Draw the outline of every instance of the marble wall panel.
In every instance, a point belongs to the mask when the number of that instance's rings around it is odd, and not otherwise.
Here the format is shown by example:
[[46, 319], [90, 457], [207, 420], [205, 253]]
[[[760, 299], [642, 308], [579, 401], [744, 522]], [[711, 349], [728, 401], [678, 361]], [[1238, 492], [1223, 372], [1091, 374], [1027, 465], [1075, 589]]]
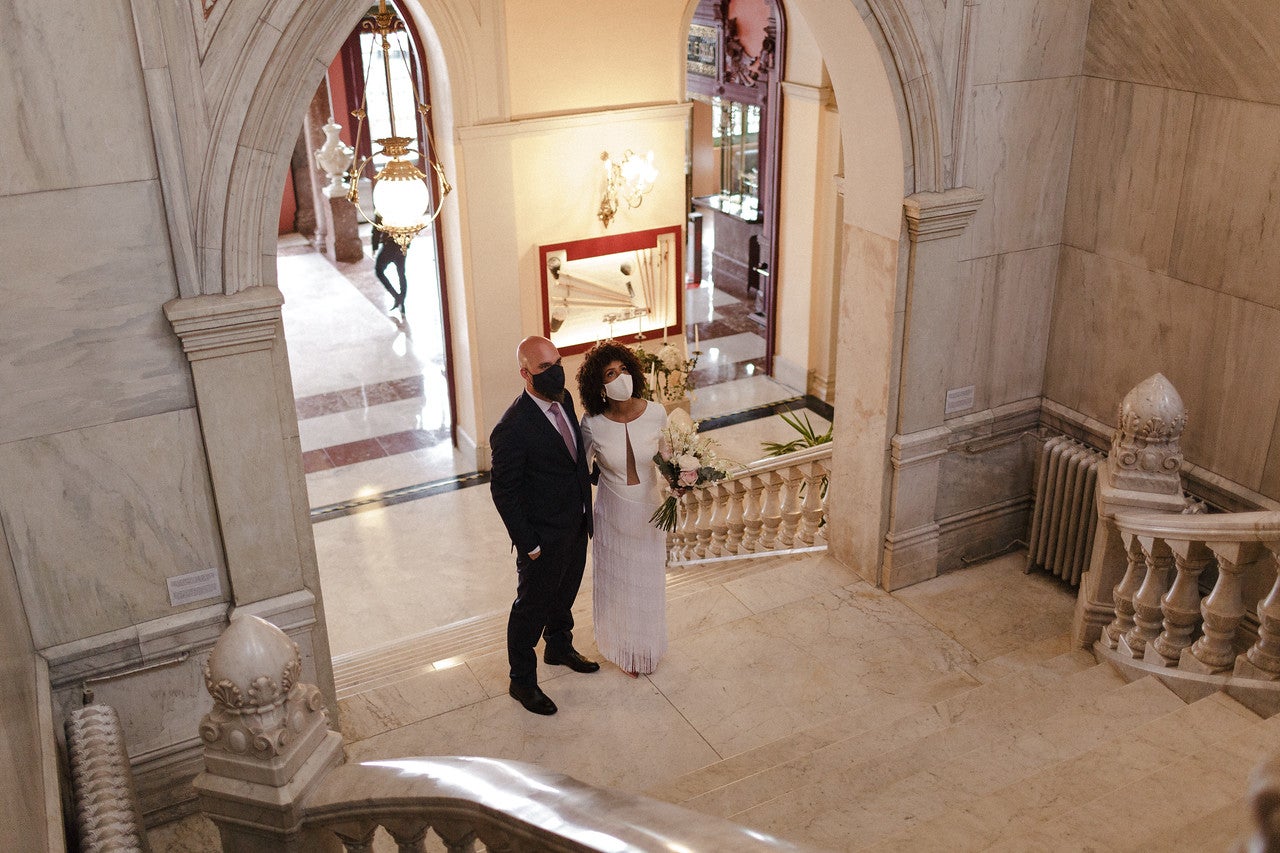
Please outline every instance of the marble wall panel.
[[1264, 462], [1261, 479], [1261, 483], [1257, 491], [1271, 498], [1280, 500], [1280, 412], [1277, 413], [1267, 456]]
[[0, 838], [38, 840], [45, 834], [45, 811], [43, 781], [40, 760], [42, 750], [37, 710], [35, 653], [22, 604], [13, 565], [3, 538], [3, 523], [0, 521], [0, 718], [5, 722], [0, 728], [0, 794], [6, 806], [0, 810]]
[[1063, 231], [1063, 242], [1150, 270], [1168, 273], [1195, 97], [1190, 93], [1087, 77], [1083, 84]]
[[0, 360], [0, 387], [5, 388], [5, 405], [0, 407], [0, 443], [188, 407], [194, 400], [187, 361], [160, 308], [177, 294], [160, 194], [155, 182], [140, 182], [0, 198], [0, 257], [25, 260], [7, 265], [3, 283], [4, 310], [0, 312], [0, 345], [8, 356]]
[[1280, 105], [1280, 20], [1274, 0], [1164, 0], [1158, 3], [1136, 3], [1131, 0], [1093, 0], [1084, 68], [1088, 75]]
[[1198, 97], [1191, 129], [1181, 203], [1174, 235], [1171, 275], [1274, 308], [1280, 307], [1280, 217], [1277, 213], [1277, 200], [1280, 196], [1280, 107], [1209, 97]]
[[1053, 245], [1060, 241], [1079, 90], [1079, 78], [1066, 77], [1049, 80], [979, 86], [974, 89], [963, 170], [966, 183], [987, 196], [964, 235], [963, 259]]
[[970, 79], [973, 85], [1053, 78], [1078, 75], [1082, 66], [1089, 15], [1090, 0], [985, 0], [977, 10]]
[[209, 601], [171, 608], [165, 578], [200, 569], [219, 568], [225, 596], [228, 587], [196, 411], [184, 410], [0, 445], [0, 513], [37, 649], [127, 627], [172, 613], [209, 605]]
[[[1274, 448], [1272, 441], [1280, 403], [1280, 311], [1260, 306], [1246, 300], [1216, 293], [1212, 330], [1213, 345], [1209, 351], [1206, 372], [1207, 405], [1187, 427], [1201, 433], [1191, 445], [1197, 452], [1192, 461], [1249, 488], [1276, 497], [1274, 483], [1270, 492], [1263, 488], [1267, 456]], [[1201, 334], [1210, 334], [1202, 325]]]
[[982, 258], [960, 264], [967, 272], [958, 284], [964, 291], [956, 299], [954, 316], [955, 344], [948, 362], [948, 389], [975, 385], [974, 412], [1041, 395], [1059, 252], [1056, 246], [1037, 249]]
[[1059, 255], [1058, 247], [1047, 247], [1021, 252], [1003, 254], [997, 259], [991, 284], [993, 288], [990, 348], [985, 380], [987, 405], [994, 407], [1039, 395], [1042, 391]]
[[[1009, 501], [1027, 495], [1032, 485], [1034, 454], [1029, 443], [1014, 435], [1004, 442], [994, 441], [989, 449], [968, 453], [962, 446], [954, 448], [942, 458], [939, 474], [938, 497], [935, 513], [939, 519]], [[974, 442], [979, 448], [981, 442]]]
[[149, 179], [156, 176], [156, 163], [129, 0], [102, 0], [90, 3], [61, 0], [48, 3], [5, 3], [4, 26], [0, 28], [0, 116], [0, 150], [5, 153], [5, 168], [0, 175], [0, 196]]
[[1207, 369], [1215, 345], [1211, 323], [1217, 307], [1217, 295], [1206, 289], [1064, 246], [1061, 254], [1046, 369], [1045, 396], [1109, 425], [1115, 425], [1117, 406], [1132, 386], [1159, 371], [1174, 384], [1189, 411], [1189, 423], [1183, 438], [1184, 451], [1193, 462], [1204, 457], [1206, 434], [1202, 426], [1208, 408], [1219, 403], [1208, 381]]

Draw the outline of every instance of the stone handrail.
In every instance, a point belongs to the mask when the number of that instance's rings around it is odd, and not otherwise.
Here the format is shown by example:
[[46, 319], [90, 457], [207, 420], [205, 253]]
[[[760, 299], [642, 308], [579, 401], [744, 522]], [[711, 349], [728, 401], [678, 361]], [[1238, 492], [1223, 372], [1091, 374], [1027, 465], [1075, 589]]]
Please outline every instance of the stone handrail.
[[832, 444], [827, 443], [776, 457], [763, 459], [734, 470], [729, 477], [706, 488], [687, 493], [681, 500], [678, 525], [668, 536], [669, 564], [685, 564], [724, 557], [787, 553], [825, 546], [826, 487], [831, 467]]
[[[1280, 709], [1280, 575], [1256, 607], [1259, 625], [1257, 639], [1251, 645], [1243, 623], [1247, 610], [1243, 597], [1247, 572], [1272, 570], [1268, 563], [1280, 558], [1280, 512], [1266, 511], [1200, 515], [1169, 513], [1119, 513], [1113, 518], [1128, 559], [1125, 574], [1113, 590], [1114, 618], [1103, 630], [1098, 650], [1120, 662], [1140, 661], [1172, 686], [1181, 676], [1191, 696], [1222, 688], [1259, 713], [1269, 715]], [[1202, 599], [1198, 579], [1205, 570], [1216, 565], [1217, 577], [1212, 591]]]
[[201, 721], [205, 769], [193, 782], [203, 811], [217, 825], [225, 852], [248, 853], [287, 850], [330, 851], [340, 843], [349, 851], [369, 851], [379, 826], [387, 830], [402, 851], [425, 851], [427, 832], [434, 832], [451, 853], [469, 853], [479, 841], [492, 853], [511, 851], [743, 851], [760, 853], [806, 849], [716, 818], [652, 799], [593, 786], [530, 764], [480, 757], [393, 758], [345, 764], [341, 735], [328, 728], [328, 711], [317, 687], [300, 681], [301, 659], [298, 648], [280, 629], [255, 616], [233, 612], [231, 623], [211, 652], [203, 673], [214, 707]]
[[378, 826], [385, 828], [402, 850], [421, 850], [427, 831], [435, 831], [451, 853], [474, 850], [477, 840], [489, 851], [674, 851], [794, 851], [803, 849], [718, 818], [694, 814], [679, 806], [584, 784], [576, 779], [521, 762], [479, 757], [429, 757], [372, 761], [332, 769], [308, 801], [305, 824], [333, 832], [349, 851], [368, 850]]

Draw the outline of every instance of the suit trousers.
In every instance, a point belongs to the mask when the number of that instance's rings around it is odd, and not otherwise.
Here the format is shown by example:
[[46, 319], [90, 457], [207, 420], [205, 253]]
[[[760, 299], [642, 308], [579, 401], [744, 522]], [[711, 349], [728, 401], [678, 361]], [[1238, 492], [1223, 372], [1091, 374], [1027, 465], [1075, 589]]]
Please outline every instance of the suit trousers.
[[546, 640], [546, 649], [555, 653], [564, 653], [572, 648], [572, 631], [574, 623], [571, 609], [579, 590], [584, 571], [588, 539], [587, 519], [585, 512], [578, 533], [556, 542], [543, 544], [538, 559], [530, 559], [526, 553], [517, 557], [518, 586], [508, 623], [507, 640], [511, 682], [531, 686], [537, 684], [537, 657], [534, 649], [540, 636]]

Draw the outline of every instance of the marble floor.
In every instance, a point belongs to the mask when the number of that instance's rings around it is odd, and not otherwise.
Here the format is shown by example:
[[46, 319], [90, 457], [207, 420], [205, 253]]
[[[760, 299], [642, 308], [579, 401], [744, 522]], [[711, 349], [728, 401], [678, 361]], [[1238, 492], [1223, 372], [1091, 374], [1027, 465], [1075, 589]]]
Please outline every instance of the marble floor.
[[[502, 528], [471, 452], [452, 446], [433, 240], [413, 241], [406, 261], [410, 287], [404, 314], [390, 311], [391, 298], [374, 277], [371, 257], [355, 263], [332, 263], [296, 234], [279, 240], [278, 271], [304, 463], [332, 649], [336, 660], [376, 651], [449, 626], [505, 613], [513, 594], [509, 547], [491, 532]], [[763, 456], [762, 442], [791, 440], [796, 434], [777, 413], [796, 409], [821, 432], [830, 426], [829, 409], [762, 374], [763, 339], [741, 303], [706, 282], [686, 291], [691, 342], [695, 325], [702, 354], [694, 382], [692, 412], [729, 458], [745, 463]]]

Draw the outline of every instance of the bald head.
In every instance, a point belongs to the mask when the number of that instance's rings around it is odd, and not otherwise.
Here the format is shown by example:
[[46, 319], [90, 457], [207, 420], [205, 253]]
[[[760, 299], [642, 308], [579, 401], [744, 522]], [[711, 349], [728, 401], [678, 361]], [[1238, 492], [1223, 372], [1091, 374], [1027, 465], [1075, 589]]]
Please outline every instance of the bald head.
[[558, 399], [562, 394], [546, 395], [535, 389], [534, 378], [560, 362], [560, 355], [556, 347], [549, 339], [539, 336], [530, 336], [521, 341], [517, 348], [517, 359], [521, 374], [529, 393], [542, 399]]
[[547, 338], [540, 336], [529, 336], [522, 340], [517, 347], [517, 355], [518, 367], [522, 370], [529, 370], [532, 374], [540, 372], [560, 358], [558, 351], [553, 343]]

